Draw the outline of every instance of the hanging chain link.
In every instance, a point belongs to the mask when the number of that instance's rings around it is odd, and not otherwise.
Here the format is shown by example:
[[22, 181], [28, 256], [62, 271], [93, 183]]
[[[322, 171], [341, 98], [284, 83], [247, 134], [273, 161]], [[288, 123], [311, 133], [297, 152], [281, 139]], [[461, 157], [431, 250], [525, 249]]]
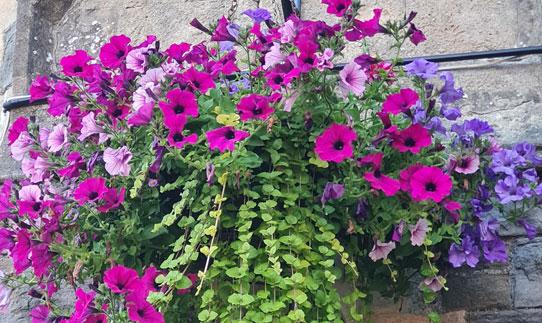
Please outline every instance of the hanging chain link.
[[237, 10], [238, 6], [238, 0], [232, 0], [231, 6], [230, 7], [228, 11], [228, 20], [230, 20], [231, 21], [233, 17]]

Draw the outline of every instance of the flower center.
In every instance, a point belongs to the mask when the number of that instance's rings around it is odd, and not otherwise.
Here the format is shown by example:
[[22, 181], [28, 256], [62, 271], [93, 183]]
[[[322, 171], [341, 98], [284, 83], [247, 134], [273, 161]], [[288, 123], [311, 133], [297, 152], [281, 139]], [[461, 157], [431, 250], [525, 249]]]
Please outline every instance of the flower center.
[[193, 85], [197, 88], [201, 87], [200, 86], [200, 82], [196, 80], [194, 82], [193, 80]]
[[336, 9], [339, 13], [340, 12], [345, 9], [345, 5], [341, 3], [342, 4], [338, 4], [336, 7]]
[[123, 57], [125, 53], [124, 50], [120, 50], [116, 53], [116, 57], [119, 59]]
[[138, 309], [137, 312], [140, 317], [144, 317], [145, 316], [145, 312], [144, 309]]
[[122, 111], [121, 109], [117, 109], [111, 114], [115, 117], [118, 117], [122, 115]]
[[90, 192], [88, 196], [89, 199], [92, 200], [96, 199], [98, 197], [98, 193], [96, 192]]
[[379, 178], [381, 175], [381, 171], [378, 169], [373, 172], [375, 173], [373, 173], [376, 178]]
[[79, 73], [83, 71], [83, 68], [81, 66], [78, 66], [74, 67], [73, 71], [76, 73]]
[[225, 134], [225, 138], [229, 140], [231, 140], [235, 138], [235, 134], [234, 131], [230, 130], [228, 130]]
[[259, 107], [255, 107], [253, 110], [253, 114], [255, 115], [259, 115], [263, 112], [261, 108]]
[[333, 147], [337, 150], [342, 150], [344, 148], [344, 144], [343, 141], [340, 140], [336, 141], [333, 145]]
[[33, 210], [37, 212], [38, 211], [41, 209], [41, 202], [36, 202], [32, 207]]
[[173, 136], [173, 140], [176, 142], [179, 142], [183, 140], [184, 138], [184, 136], [182, 134], [178, 133], [177, 133]]
[[431, 192], [435, 192], [437, 187], [436, 187], [435, 183], [431, 182], [429, 182], [425, 184], [425, 190]]
[[274, 77], [273, 81], [277, 84], [279, 84], [283, 82], [283, 80], [282, 76], [278, 75]]
[[177, 104], [173, 109], [175, 113], [176, 114], [180, 114], [184, 112], [184, 107], [181, 105]]
[[461, 159], [460, 163], [459, 164], [460, 168], [468, 168], [470, 163], [468, 159]]
[[410, 138], [406, 138], [404, 142], [405, 146], [409, 147], [413, 147], [417, 144], [416, 143], [414, 139], [409, 137]]

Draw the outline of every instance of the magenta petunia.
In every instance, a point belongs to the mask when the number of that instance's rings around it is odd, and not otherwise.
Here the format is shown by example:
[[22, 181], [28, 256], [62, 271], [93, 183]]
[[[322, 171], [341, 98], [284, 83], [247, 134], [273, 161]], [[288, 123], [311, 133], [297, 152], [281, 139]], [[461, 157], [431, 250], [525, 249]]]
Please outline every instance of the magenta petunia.
[[339, 163], [345, 160], [353, 157], [353, 143], [357, 138], [356, 132], [351, 128], [345, 125], [339, 124], [331, 124], [322, 134], [316, 138], [315, 145], [315, 152], [321, 160]]
[[13, 216], [11, 212], [14, 208], [13, 204], [10, 200], [12, 192], [13, 184], [12, 180], [5, 180], [0, 188], [0, 221], [8, 218], [12, 218]]
[[378, 153], [374, 153], [368, 154], [360, 158], [358, 158], [358, 165], [361, 166], [366, 165], [370, 165], [374, 170], [378, 170], [381, 168], [382, 160], [384, 156], [385, 155], [381, 152], [376, 152]]
[[237, 110], [239, 111], [241, 121], [245, 121], [253, 119], [266, 120], [275, 110], [270, 106], [269, 102], [269, 98], [265, 96], [257, 94], [251, 94], [241, 98], [241, 99], [237, 106]]
[[57, 170], [58, 175], [62, 177], [67, 177], [69, 178], [78, 177], [80, 173], [80, 170], [85, 168], [86, 164], [82, 157], [80, 153], [76, 151], [72, 151], [66, 158], [68, 164], [64, 167]]
[[462, 206], [459, 202], [451, 200], [445, 200], [442, 204], [444, 208], [448, 213], [448, 215], [453, 219], [454, 223], [458, 223], [460, 216], [459, 212], [458, 212], [462, 207]]
[[45, 204], [42, 198], [42, 193], [40, 188], [36, 185], [27, 185], [22, 187], [19, 191], [19, 198], [17, 204], [19, 211], [19, 215], [23, 216], [26, 215], [33, 219], [37, 218], [39, 214], [44, 210]]
[[164, 124], [169, 128], [175, 127], [175, 124], [181, 123], [184, 124], [188, 116], [191, 116], [195, 118], [199, 115], [196, 96], [191, 92], [178, 89], [173, 89], [166, 94], [167, 102], [159, 102], [160, 108], [164, 116]]
[[80, 183], [78, 187], [74, 190], [73, 194], [73, 198], [78, 201], [80, 205], [82, 205], [88, 202], [95, 202], [103, 198], [107, 191], [108, 190], [105, 184], [105, 179], [100, 177], [94, 178], [89, 178]]
[[29, 119], [23, 116], [19, 116], [13, 123], [10, 127], [8, 133], [8, 144], [10, 145], [14, 143], [19, 137], [19, 135], [23, 132], [28, 132], [28, 129]]
[[327, 13], [332, 14], [338, 17], [342, 17], [352, 4], [352, 0], [322, 0], [322, 3], [327, 5]]
[[56, 117], [65, 114], [67, 110], [75, 105], [74, 92], [76, 91], [76, 87], [64, 82], [56, 82], [53, 95], [49, 97], [48, 102], [49, 106], [47, 112], [52, 116]]
[[235, 34], [235, 32], [231, 32], [231, 28], [230, 26], [231, 24], [226, 17], [222, 16], [218, 21], [217, 27], [214, 31], [211, 36], [211, 40], [214, 41], [228, 41], [232, 42], [236, 41]]
[[111, 37], [108, 43], [104, 44], [100, 50], [99, 57], [101, 62], [105, 67], [114, 69], [121, 66], [131, 49], [130, 44], [131, 39], [124, 35], [116, 35]]
[[29, 91], [30, 97], [30, 102], [34, 102], [34, 101], [48, 97], [53, 91], [52, 83], [47, 76], [37, 75], [31, 84]]
[[383, 104], [382, 113], [390, 113], [394, 115], [408, 111], [411, 107], [415, 105], [419, 98], [418, 94], [413, 90], [409, 88], [404, 88], [406, 89], [401, 89], [399, 93], [389, 94]]
[[187, 144], [194, 144], [196, 143], [198, 138], [196, 133], [191, 134], [187, 136], [183, 135], [183, 127], [173, 127], [169, 129], [169, 133], [167, 139], [168, 142], [170, 146], [175, 147], [179, 149], [181, 149]]
[[11, 251], [14, 245], [15, 245], [14, 238], [14, 233], [6, 228], [0, 227], [0, 254], [1, 254], [6, 250]]
[[126, 267], [121, 265], [117, 265], [112, 267], [104, 272], [103, 280], [105, 284], [113, 293], [122, 294], [128, 293], [139, 289], [141, 284], [138, 277], [137, 271], [131, 268]]
[[56, 153], [61, 150], [67, 145], [68, 141], [68, 130], [65, 125], [61, 124], [57, 124], [59, 125], [54, 126], [52, 130], [49, 134], [47, 138], [47, 146], [50, 152]]
[[380, 190], [387, 196], [393, 196], [399, 191], [400, 187], [400, 182], [397, 180], [387, 176], [381, 174], [380, 170], [376, 170], [371, 172], [366, 172], [364, 175], [364, 179], [368, 181], [373, 189]]
[[161, 313], [156, 310], [150, 303], [146, 301], [145, 296], [144, 290], [137, 290], [126, 297], [126, 300], [128, 312], [128, 318], [134, 322], [143, 323], [165, 323], [164, 319]]
[[49, 245], [46, 243], [40, 243], [31, 247], [31, 254], [30, 256], [32, 267], [34, 270], [34, 274], [39, 278], [41, 278], [48, 273], [50, 268], [52, 264], [52, 254], [49, 249]]
[[415, 225], [411, 225], [410, 228], [411, 237], [410, 238], [411, 244], [414, 246], [419, 246], [423, 245], [427, 232], [431, 229], [429, 228], [430, 222], [423, 218], [420, 218]]
[[97, 292], [91, 291], [87, 293], [82, 289], [78, 288], [75, 293], [77, 299], [74, 306], [74, 311], [71, 316], [69, 321], [65, 323], [71, 323], [80, 322], [89, 323], [88, 317], [94, 312], [94, 300]]
[[62, 57], [60, 61], [60, 65], [62, 66], [62, 72], [67, 76], [76, 76], [83, 77], [87, 75], [91, 71], [88, 63], [92, 58], [86, 51], [82, 50], [76, 50], [75, 54]]
[[395, 249], [396, 245], [395, 242], [391, 241], [386, 243], [379, 240], [377, 240], [374, 244], [372, 249], [369, 253], [369, 257], [375, 262], [378, 260], [387, 258], [390, 252]]
[[227, 126], [208, 131], [205, 133], [210, 149], [218, 149], [221, 153], [227, 150], [232, 151], [235, 149], [235, 143], [243, 140], [247, 138], [250, 134], [246, 131], [238, 130], [231, 126]]
[[105, 163], [105, 168], [108, 173], [113, 176], [119, 175], [122, 176], [128, 176], [130, 172], [131, 168], [129, 163], [132, 158], [132, 153], [128, 149], [128, 147], [124, 146], [116, 149], [109, 148], [111, 147], [106, 148], [103, 155], [103, 159]]
[[22, 229], [17, 232], [16, 237], [16, 242], [11, 252], [11, 255], [15, 272], [18, 275], [24, 272], [31, 264], [29, 257], [32, 244], [30, 237], [30, 233], [25, 229]]
[[104, 204], [100, 206], [96, 209], [101, 212], [104, 213], [117, 208], [121, 206], [125, 199], [125, 196], [126, 188], [122, 187], [118, 192], [117, 189], [113, 188], [108, 189], [106, 193], [104, 194], [103, 198]]
[[145, 104], [128, 117], [128, 121], [127, 122], [129, 126], [135, 127], [145, 125], [149, 123], [152, 119], [154, 106], [154, 103], [153, 102]]
[[117, 120], [123, 120], [126, 118], [130, 111], [130, 106], [129, 106], [125, 104], [117, 104], [113, 101], [107, 101], [105, 104], [107, 107], [106, 113], [110, 118], [113, 122], [113, 126], [117, 124]]
[[49, 316], [50, 312], [49, 308], [45, 305], [40, 305], [34, 308], [33, 308], [31, 312], [30, 313], [31, 323], [48, 323], [52, 322], [51, 318]]
[[365, 89], [365, 83], [367, 80], [367, 76], [365, 72], [358, 64], [354, 62], [350, 62], [339, 72], [340, 80], [339, 87], [341, 91], [342, 95], [346, 97], [349, 93], [353, 93], [353, 94], [358, 96], [362, 95]]
[[410, 194], [415, 201], [432, 200], [437, 203], [441, 201], [450, 194], [452, 187], [452, 180], [449, 175], [445, 174], [440, 168], [432, 166], [422, 166], [420, 169], [413, 173], [410, 179]]
[[431, 145], [431, 136], [428, 130], [419, 124], [414, 124], [403, 130], [398, 131], [394, 134], [392, 134], [392, 140], [393, 138], [392, 147], [401, 152], [406, 152], [408, 151], [415, 154], [420, 152], [422, 148], [427, 147]]
[[202, 93], [206, 93], [210, 89], [215, 87], [215, 84], [212, 78], [208, 73], [198, 71], [192, 67], [187, 70], [181, 75], [181, 80], [194, 90], [198, 90]]
[[426, 38], [423, 32], [416, 27], [413, 23], [411, 23], [408, 32], [410, 36], [409, 37], [410, 41], [415, 45], [417, 45], [422, 42], [426, 40]]
[[352, 28], [345, 32], [345, 38], [350, 41], [357, 41], [363, 38], [367, 37], [371, 37], [382, 31], [383, 29], [380, 25], [380, 20], [382, 9], [380, 8], [374, 8], [373, 11], [373, 16], [371, 19], [364, 21], [354, 19], [354, 25]]

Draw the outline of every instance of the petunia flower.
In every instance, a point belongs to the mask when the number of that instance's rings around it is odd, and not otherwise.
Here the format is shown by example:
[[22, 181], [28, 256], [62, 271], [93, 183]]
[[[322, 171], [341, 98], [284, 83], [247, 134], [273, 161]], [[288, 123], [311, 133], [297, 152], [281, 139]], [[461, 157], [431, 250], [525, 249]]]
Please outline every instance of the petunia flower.
[[185, 124], [184, 123], [189, 115], [195, 118], [199, 115], [196, 96], [191, 92], [178, 89], [173, 89], [166, 94], [167, 102], [159, 102], [160, 108], [164, 116], [164, 124], [170, 129], [179, 123]]
[[422, 246], [425, 240], [426, 235], [429, 230], [430, 232], [430, 227], [429, 229], [430, 224], [426, 219], [422, 218], [420, 218], [415, 225], [410, 225], [410, 231], [411, 235], [410, 240], [412, 245], [415, 246]]
[[350, 7], [352, 4], [352, 0], [321, 0], [322, 3], [327, 5], [327, 13], [332, 14], [338, 17], [342, 17]]
[[15, 244], [14, 242], [14, 238], [15, 236], [13, 232], [7, 229], [2, 227], [1, 229], [0, 227], [0, 254], [1, 254], [5, 251], [11, 251], [11, 250]]
[[13, 159], [17, 161], [22, 161], [25, 156], [32, 148], [34, 142], [29, 133], [23, 130], [19, 135], [15, 141], [10, 145], [10, 152]]
[[78, 187], [74, 190], [73, 194], [73, 198], [77, 201], [82, 205], [88, 202], [95, 202], [103, 198], [104, 194], [107, 192], [107, 188], [105, 184], [105, 179], [101, 177], [94, 178], [89, 178], [80, 183]]
[[[1, 283], [0, 284], [0, 314], [8, 314], [9, 312], [9, 307], [11, 292], [12, 294], [12, 289], [5, 285]], [[0, 283], [4, 278], [4, 274], [0, 269]]]
[[390, 113], [394, 115], [407, 112], [411, 107], [415, 105], [419, 98], [418, 94], [413, 90], [409, 88], [404, 88], [406, 89], [401, 89], [399, 93], [392, 94], [388, 95], [383, 105], [382, 113]]
[[271, 21], [272, 17], [269, 11], [263, 8], [256, 8], [254, 9], [249, 9], [244, 11], [243, 14], [244, 14], [253, 20], [254, 23], [261, 23], [267, 21]]
[[498, 181], [494, 188], [496, 192], [501, 204], [507, 204], [511, 202], [515, 202], [520, 201], [526, 198], [531, 196], [531, 189], [527, 186], [522, 185], [515, 175], [507, 175], [506, 178], [498, 180]]
[[128, 312], [128, 318], [134, 322], [143, 323], [164, 323], [165, 321], [162, 314], [155, 309], [150, 303], [146, 301], [143, 291], [138, 290], [131, 293], [131, 294], [126, 297], [127, 308]]
[[12, 192], [13, 184], [12, 180], [5, 180], [0, 187], [0, 221], [9, 218], [13, 217], [11, 212], [14, 208], [13, 204], [10, 200]]
[[268, 97], [262, 95], [256, 94], [250, 94], [242, 98], [237, 105], [237, 109], [239, 112], [241, 121], [245, 121], [253, 119], [266, 120], [275, 110], [269, 105], [269, 101]]
[[128, 149], [128, 147], [124, 146], [116, 149], [109, 148], [111, 147], [106, 148], [103, 155], [103, 159], [105, 163], [105, 168], [108, 173], [113, 176], [119, 175], [122, 176], [128, 176], [130, 172], [131, 168], [129, 163], [132, 158], [132, 153]]
[[461, 267], [465, 262], [469, 267], [475, 268], [479, 261], [480, 252], [478, 247], [475, 243], [471, 236], [468, 235], [463, 237], [460, 245], [453, 243], [451, 245], [448, 252], [449, 258], [448, 260], [452, 265], [455, 268]]
[[137, 48], [133, 49], [127, 54], [126, 61], [126, 66], [127, 68], [139, 73], [144, 73], [145, 69], [148, 64], [148, 56], [149, 48], [145, 47], [140, 47], [142, 48]]
[[117, 265], [110, 268], [104, 272], [103, 280], [105, 284], [113, 293], [120, 294], [124, 294], [132, 292], [140, 288], [141, 284], [136, 270], [121, 265]]
[[205, 135], [209, 144], [209, 149], [217, 149], [221, 152], [224, 152], [226, 150], [233, 151], [235, 147], [235, 143], [243, 140], [251, 135], [247, 131], [237, 130], [231, 126], [227, 126], [219, 128], [213, 130], [207, 131]]
[[448, 213], [449, 216], [453, 218], [454, 223], [458, 223], [460, 216], [460, 214], [456, 211], [461, 210], [462, 206], [459, 202], [451, 200], [444, 200], [442, 204], [444, 208]]
[[62, 57], [60, 61], [60, 65], [62, 66], [62, 72], [67, 76], [76, 76], [83, 77], [87, 75], [90, 71], [88, 63], [92, 58], [86, 51], [82, 50], [76, 50], [75, 54]]
[[442, 103], [445, 105], [455, 102], [461, 99], [464, 94], [462, 88], [455, 88], [455, 83], [453, 74], [447, 71], [440, 73], [440, 79], [444, 81], [444, 84], [440, 91], [439, 97]]
[[397, 180], [387, 176], [383, 175], [380, 170], [376, 170], [371, 172], [366, 172], [364, 175], [364, 179], [368, 181], [373, 189], [380, 190], [387, 196], [393, 196], [399, 191], [400, 187], [400, 182]]
[[97, 292], [91, 291], [87, 293], [82, 289], [78, 288], [75, 293], [77, 299], [74, 306], [74, 311], [71, 316], [67, 323], [84, 322], [86, 323], [89, 322], [89, 315], [93, 314], [94, 308], [94, 301], [96, 293]]
[[61, 150], [67, 145], [68, 141], [68, 130], [65, 125], [61, 124], [57, 124], [59, 125], [54, 126], [52, 130], [49, 134], [47, 138], [47, 146], [50, 152], [56, 153]]
[[271, 46], [270, 50], [265, 54], [264, 59], [265, 63], [262, 67], [267, 70], [268, 69], [276, 65], [277, 64], [284, 62], [287, 56], [283, 53], [282, 54], [280, 43], [273, 43], [273, 46]]
[[368, 37], [372, 37], [384, 29], [380, 26], [380, 20], [382, 9], [380, 8], [374, 8], [373, 11], [373, 16], [370, 20], [362, 21], [355, 19], [354, 22], [354, 26], [349, 30], [345, 34], [345, 38], [350, 41], [357, 41], [363, 38]]
[[434, 63], [421, 58], [419, 58], [414, 60], [408, 64], [404, 67], [408, 75], [412, 76], [416, 76], [426, 80], [436, 76], [439, 67], [437, 63]]
[[434, 292], [438, 292], [439, 291], [444, 287], [446, 279], [443, 277], [439, 275], [440, 276], [436, 276], [429, 278], [425, 278], [421, 283], [422, 286], [425, 286]]
[[453, 170], [458, 173], [465, 174], [472, 174], [478, 171], [480, 164], [480, 160], [478, 155], [477, 154], [473, 154], [473, 155], [464, 156], [459, 158], [458, 160], [452, 159], [452, 164], [454, 165]]
[[31, 254], [30, 256], [32, 267], [34, 270], [34, 274], [39, 278], [41, 278], [48, 273], [50, 268], [52, 264], [52, 254], [49, 249], [49, 245], [46, 243], [39, 243], [31, 247]]
[[107, 141], [109, 137], [102, 128], [103, 127], [98, 126], [96, 121], [94, 112], [89, 112], [86, 116], [82, 118], [82, 126], [81, 133], [78, 138], [81, 142], [82, 141], [89, 137], [94, 135], [98, 135], [98, 143], [103, 143]]
[[78, 177], [80, 173], [80, 170], [84, 168], [86, 164], [82, 158], [81, 154], [76, 151], [72, 151], [66, 158], [68, 164], [63, 168], [58, 169], [57, 172], [58, 175], [69, 178]]
[[131, 49], [130, 43], [131, 39], [125, 35], [115, 35], [110, 38], [109, 42], [103, 45], [100, 50], [99, 57], [101, 62], [105, 67], [113, 69], [121, 66], [126, 58]]
[[100, 212], [104, 213], [117, 208], [124, 202], [126, 189], [125, 187], [122, 187], [118, 192], [117, 189], [113, 188], [108, 189], [106, 193], [103, 196], [103, 201], [104, 201], [103, 205], [102, 205], [97, 208]]
[[503, 263], [507, 262], [508, 258], [506, 248], [506, 244], [499, 238], [489, 241], [481, 241], [484, 258], [491, 263], [498, 262]]
[[152, 120], [154, 105], [153, 101], [149, 103], [145, 104], [135, 111], [135, 112], [128, 116], [128, 120], [127, 122], [129, 126], [135, 127], [145, 125], [149, 123]]
[[392, 234], [391, 240], [397, 242], [399, 242], [400, 241], [402, 237], [405, 224], [405, 221], [403, 220], [402, 219], [399, 223], [399, 224], [394, 225], [394, 228]]
[[440, 168], [433, 166], [424, 166], [412, 174], [409, 185], [410, 189], [410, 194], [415, 201], [432, 200], [437, 203], [441, 201], [450, 194], [452, 187], [452, 181], [449, 175], [445, 174]]
[[33, 308], [30, 313], [30, 318], [32, 319], [31, 323], [47, 323], [51, 322], [51, 320], [49, 316], [50, 312], [49, 308], [45, 305], [40, 305]]
[[369, 253], [369, 257], [375, 262], [381, 259], [386, 259], [391, 251], [395, 249], [396, 245], [397, 244], [393, 241], [387, 242], [383, 242], [379, 240], [377, 240], [374, 244], [372, 249]]
[[211, 40], [214, 41], [229, 41], [234, 42], [236, 41], [236, 37], [232, 34], [228, 28], [229, 25], [231, 24], [226, 17], [222, 16], [218, 21], [217, 27], [214, 31], [211, 36]]
[[19, 215], [23, 216], [26, 215], [33, 219], [37, 218], [44, 208], [45, 204], [42, 198], [42, 193], [40, 188], [36, 185], [27, 185], [22, 187], [19, 191], [19, 199], [17, 200], [17, 204], [19, 211]]
[[344, 67], [339, 73], [340, 80], [339, 85], [342, 95], [346, 97], [350, 92], [358, 96], [362, 95], [365, 89], [365, 83], [367, 80], [367, 76], [363, 69], [355, 62], [351, 62], [344, 66]]
[[169, 133], [167, 139], [167, 140], [170, 146], [175, 147], [179, 149], [181, 149], [187, 144], [194, 144], [196, 143], [198, 138], [197, 134], [193, 133], [187, 136], [183, 135], [183, 127], [174, 127], [176, 126], [169, 128]]
[[321, 202], [323, 206], [327, 201], [340, 199], [344, 194], [344, 185], [341, 184], [328, 182], [325, 186], [324, 191], [321, 197]]
[[41, 75], [37, 75], [35, 79], [32, 82], [29, 90], [30, 98], [30, 102], [33, 102], [37, 100], [45, 98], [52, 94], [54, 90], [53, 91], [52, 83], [47, 76]]
[[16, 237], [16, 242], [13, 247], [11, 251], [11, 255], [15, 272], [18, 275], [24, 272], [31, 264], [29, 257], [31, 249], [32, 243], [30, 237], [30, 233], [26, 229], [22, 229], [17, 232]]
[[20, 116], [13, 122], [8, 131], [8, 145], [12, 144], [19, 138], [20, 134], [24, 132], [28, 132], [28, 129], [29, 119], [23, 116]]
[[410, 36], [409, 37], [410, 41], [415, 45], [417, 45], [422, 42], [426, 40], [426, 38], [423, 32], [419, 29], [412, 23], [411, 22], [408, 32]]
[[315, 151], [319, 158], [325, 161], [332, 161], [338, 163], [353, 157], [353, 147], [352, 143], [357, 139], [357, 135], [355, 131], [345, 125], [337, 124], [333, 124], [324, 130], [322, 134], [317, 137], [315, 143]]
[[215, 88], [215, 84], [211, 76], [207, 73], [198, 71], [192, 67], [181, 74], [181, 80], [184, 82], [194, 90], [198, 90], [202, 93], [206, 93], [210, 88]]
[[392, 135], [393, 142], [391, 146], [400, 152], [406, 152], [408, 151], [415, 154], [420, 152], [422, 148], [427, 147], [431, 145], [431, 136], [428, 130], [419, 124], [414, 124], [403, 130], [399, 131]]
[[[524, 229], [529, 240], [531, 240], [535, 238], [537, 234], [537, 229], [536, 225], [534, 225], [528, 222], [527, 220], [523, 219], [519, 219], [518, 221], [517, 219], [517, 224], [521, 225]], [[2, 249], [0, 246], [0, 250]], [[1, 236], [1, 232], [0, 234]], [[1, 242], [0, 244], [1, 246]]]
[[76, 87], [64, 82], [57, 82], [54, 88], [54, 92], [48, 99], [48, 107], [47, 111], [51, 116], [56, 117], [65, 114], [68, 109], [76, 105], [74, 94]]

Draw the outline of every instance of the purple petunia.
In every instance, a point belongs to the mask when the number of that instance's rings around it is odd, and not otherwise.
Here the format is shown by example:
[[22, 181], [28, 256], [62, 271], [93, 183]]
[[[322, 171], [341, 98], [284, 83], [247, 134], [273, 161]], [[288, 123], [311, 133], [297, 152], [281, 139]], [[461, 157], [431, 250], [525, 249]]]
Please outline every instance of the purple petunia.
[[531, 189], [522, 185], [518, 180], [516, 176], [510, 175], [505, 178], [498, 181], [495, 187], [495, 191], [499, 199], [502, 204], [507, 204], [511, 202], [524, 200], [523, 199], [531, 196]]
[[504, 149], [498, 152], [497, 152], [492, 155], [492, 161], [491, 170], [495, 173], [503, 173], [507, 175], [514, 176], [516, 167], [525, 165], [525, 159], [516, 152], [517, 151]]
[[461, 267], [465, 263], [469, 266], [473, 268], [478, 264], [479, 260], [480, 252], [478, 247], [473, 240], [470, 235], [466, 235], [462, 240], [461, 244], [452, 243], [449, 250], [449, 261], [455, 269], [456, 268]]
[[506, 247], [505, 243], [499, 239], [495, 239], [490, 241], [482, 241], [482, 246], [484, 257], [487, 261], [491, 263], [496, 262], [506, 262], [508, 258], [507, 256]]
[[405, 66], [405, 70], [409, 76], [417, 76], [421, 78], [426, 80], [433, 77], [437, 74], [438, 68], [438, 64], [428, 61], [424, 59], [416, 59]]
[[262, 22], [271, 20], [271, 15], [268, 10], [261, 8], [257, 8], [253, 9], [249, 9], [244, 11], [243, 14], [244, 14], [249, 17], [255, 22], [253, 23], [262, 23]]
[[440, 92], [440, 98], [441, 102], [445, 105], [455, 102], [459, 100], [463, 97], [463, 90], [460, 88], [455, 89], [455, 83], [454, 78], [452, 73], [448, 72], [444, 72], [440, 74], [440, 79], [444, 81], [444, 84]]
[[344, 195], [344, 185], [341, 184], [328, 182], [325, 187], [322, 195], [321, 200], [322, 205], [324, 205], [327, 201], [339, 199]]

